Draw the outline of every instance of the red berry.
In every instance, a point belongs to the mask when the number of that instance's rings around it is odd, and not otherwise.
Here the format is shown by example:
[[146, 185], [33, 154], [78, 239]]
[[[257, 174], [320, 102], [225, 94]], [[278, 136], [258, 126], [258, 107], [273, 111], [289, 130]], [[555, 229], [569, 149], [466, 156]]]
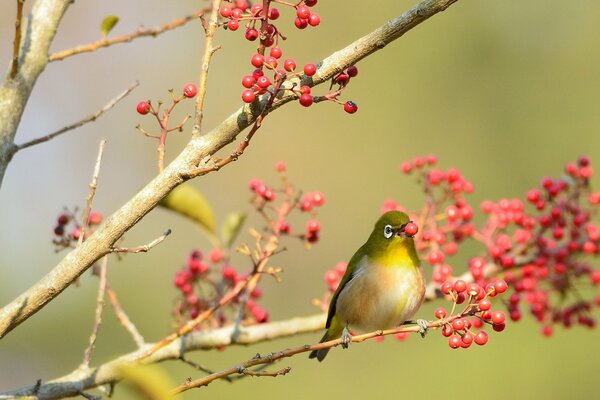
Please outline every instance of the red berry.
[[313, 205], [317, 206], [321, 206], [323, 205], [325, 201], [323, 193], [319, 192], [314, 192], [312, 195], [311, 201]]
[[250, 41], [254, 41], [258, 38], [259, 34], [257, 30], [253, 28], [250, 28], [246, 30], [245, 34], [245, 38]]
[[448, 341], [449, 345], [452, 349], [456, 349], [461, 347], [461, 342], [462, 342], [461, 338], [457, 335], [453, 335], [451, 336], [450, 336]]
[[251, 64], [257, 68], [260, 68], [263, 64], [265, 60], [264, 56], [261, 54], [257, 53], [253, 55], [251, 59]]
[[244, 75], [242, 79], [242, 86], [246, 87], [247, 88], [252, 88], [253, 86], [256, 82], [256, 78], [252, 75]]
[[444, 294], [449, 294], [453, 289], [453, 284], [450, 282], [445, 282], [441, 285], [440, 289], [443, 295]]
[[458, 279], [460, 280], [455, 281], [453, 288], [458, 293], [464, 292], [465, 291], [467, 286], [465, 281]]
[[314, 64], [310, 63], [308, 64], [306, 64], [303, 69], [306, 76], [313, 76], [316, 72], [316, 67]]
[[68, 223], [70, 218], [69, 217], [69, 216], [65, 214], [60, 214], [57, 220], [57, 223], [60, 225], [64, 225]]
[[237, 8], [242, 9], [240, 10], [245, 11], [249, 6], [248, 1], [246, 0], [236, 0], [235, 3]]
[[418, 227], [415, 223], [411, 221], [406, 226], [404, 230], [407, 235], [414, 236], [418, 231]]
[[319, 232], [320, 228], [320, 224], [319, 221], [315, 220], [309, 220], [307, 223], [306, 228], [308, 233], [314, 233]]
[[295, 26], [299, 29], [304, 29], [307, 27], [308, 23], [308, 22], [306, 19], [296, 18], [294, 21]]
[[313, 98], [310, 94], [306, 93], [300, 96], [299, 101], [302, 106], [307, 107], [311, 106], [313, 103]]
[[434, 314], [436, 318], [441, 319], [446, 317], [447, 313], [445, 309], [441, 307], [440, 307], [435, 310]]
[[303, 19], [308, 19], [310, 16], [311, 15], [310, 10], [307, 6], [299, 6], [298, 8], [297, 6], [296, 13], [297, 17]]
[[295, 70], [296, 68], [296, 62], [291, 58], [287, 58], [284, 62], [283, 66], [286, 71], [291, 72]]
[[479, 309], [483, 311], [489, 310], [491, 308], [491, 304], [490, 300], [486, 298], [479, 301], [478, 304]]
[[269, 11], [268, 15], [269, 19], [274, 20], [278, 19], [280, 15], [280, 13], [278, 9], [274, 8], [270, 8]]
[[259, 77], [256, 82], [257, 86], [264, 89], [268, 88], [271, 83], [269, 78], [268, 77], [263, 75], [264, 76]]
[[312, 26], [318, 26], [320, 23], [320, 19], [319, 15], [315, 14], [311, 14], [308, 19], [308, 24]]
[[276, 171], [280, 172], [284, 172], [286, 169], [286, 164], [282, 161], [278, 161], [275, 165], [275, 167]]
[[355, 113], [358, 109], [358, 108], [357, 104], [351, 101], [347, 101], [344, 105], [344, 109], [347, 113], [351, 114]]
[[455, 331], [465, 330], [465, 323], [463, 319], [459, 318], [460, 319], [456, 319], [452, 322], [452, 326]]
[[72, 231], [71, 236], [73, 239], [78, 240], [81, 234], [81, 227], [77, 227]]
[[493, 323], [499, 325], [504, 323], [505, 321], [505, 314], [501, 311], [496, 311], [491, 314], [491, 319]]
[[349, 75], [347, 76], [353, 77], [357, 76], [358, 72], [358, 70], [356, 66], [352, 65], [353, 66], [348, 67], [346, 71], [346, 73]]
[[234, 280], [236, 276], [236, 272], [235, 268], [229, 265], [226, 265], [222, 267], [222, 274], [223, 278], [230, 281], [234, 281]]
[[308, 7], [312, 7], [317, 4], [318, 0], [305, 0], [304, 2]]
[[195, 97], [197, 93], [197, 89], [196, 85], [192, 83], [189, 83], [185, 85], [183, 89], [183, 95], [187, 98], [191, 98]]
[[146, 101], [140, 101], [137, 105], [136, 109], [138, 113], [142, 115], [146, 115], [150, 110], [151, 108], [150, 104]]
[[274, 47], [270, 49], [270, 56], [278, 59], [282, 56], [282, 52], [281, 48], [277, 47]]
[[256, 4], [252, 5], [250, 12], [253, 16], [258, 16], [259, 12], [263, 9], [262, 4], [254, 3]]
[[91, 225], [96, 225], [100, 224], [102, 219], [102, 215], [98, 212], [97, 211], [93, 211], [89, 214], [88, 219], [88, 224]]
[[268, 69], [272, 69], [273, 70], [277, 68], [278, 62], [276, 58], [274, 57], [269, 56], [264, 60], [264, 64]]
[[220, 15], [225, 18], [229, 18], [231, 15], [232, 10], [231, 9], [229, 6], [225, 5], [221, 7], [220, 11]]
[[478, 331], [474, 339], [474, 342], [479, 345], [484, 345], [486, 344], [488, 340], [488, 336], [486, 332], [484, 331]]
[[64, 233], [64, 226], [62, 225], [57, 225], [54, 229], [54, 234], [57, 236], [62, 236]]
[[239, 21], [235, 19], [232, 19], [227, 22], [227, 28], [232, 31], [236, 31], [239, 27]]
[[224, 254], [222, 250], [218, 248], [214, 248], [209, 251], [208, 256], [212, 263], [218, 263], [224, 258]]
[[256, 96], [254, 92], [250, 89], [249, 89], [242, 92], [242, 100], [247, 103], [251, 103], [255, 100]]
[[313, 203], [308, 199], [303, 199], [300, 204], [300, 207], [302, 211], [306, 212], [311, 211], [313, 207]]

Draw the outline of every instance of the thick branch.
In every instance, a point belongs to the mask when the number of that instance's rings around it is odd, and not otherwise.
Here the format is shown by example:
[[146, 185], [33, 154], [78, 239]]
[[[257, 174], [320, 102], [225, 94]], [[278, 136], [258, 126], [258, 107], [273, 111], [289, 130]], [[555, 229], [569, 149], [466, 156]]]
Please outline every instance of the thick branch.
[[44, 69], [47, 63], [48, 49], [54, 37], [59, 23], [68, 6], [73, 2], [69, 0], [37, 0], [33, 6], [30, 15], [24, 19], [25, 23], [21, 30], [20, 49], [18, 60], [18, 68], [15, 75], [7, 74], [0, 87], [0, 187], [2, 182], [6, 169], [13, 155], [14, 139], [21, 117], [34, 85], [38, 77]]
[[[243, 106], [206, 135], [192, 139], [177, 158], [130, 200], [98, 227], [92, 236], [71, 252], [41, 280], [6, 306], [0, 310], [0, 338], [31, 316], [65, 289], [96, 261], [109, 252], [119, 238], [155, 207], [157, 203], [173, 189], [184, 181], [186, 172], [193, 170], [205, 159], [236, 139], [237, 135], [253, 123], [265, 106], [270, 96], [266, 93], [257, 104]], [[458, 0], [424, 0], [416, 6], [377, 29], [323, 60], [316, 74], [311, 78], [304, 78], [303, 84], [314, 86], [328, 80], [337, 73], [383, 47], [433, 15], [444, 10]], [[296, 98], [292, 93], [274, 101], [271, 111]]]
[[[148, 343], [145, 347], [96, 367], [81, 367], [77, 370], [60, 378], [27, 387], [17, 390], [0, 394], [0, 400], [11, 399], [21, 396], [30, 396], [27, 400], [44, 399], [55, 399], [77, 395], [82, 391], [103, 385], [118, 382], [121, 378], [120, 369], [125, 365], [139, 359], [148, 350], [156, 345]], [[324, 326], [325, 320], [325, 314], [318, 314], [309, 317], [295, 318], [288, 320], [251, 326], [242, 329], [235, 343], [245, 345], [321, 330]], [[191, 351], [212, 349], [217, 346], [232, 345], [231, 338], [234, 327], [230, 327], [204, 332], [193, 333], [177, 339], [141, 361], [146, 364], [161, 362], [167, 360], [179, 360], [181, 355]]]

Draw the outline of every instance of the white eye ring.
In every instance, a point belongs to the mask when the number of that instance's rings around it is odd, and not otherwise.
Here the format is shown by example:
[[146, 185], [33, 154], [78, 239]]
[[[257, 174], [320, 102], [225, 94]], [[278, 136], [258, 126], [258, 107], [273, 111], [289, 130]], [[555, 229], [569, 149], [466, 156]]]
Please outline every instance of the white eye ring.
[[387, 239], [391, 238], [393, 236], [393, 232], [394, 233], [391, 225], [386, 225], [384, 228], [384, 237]]

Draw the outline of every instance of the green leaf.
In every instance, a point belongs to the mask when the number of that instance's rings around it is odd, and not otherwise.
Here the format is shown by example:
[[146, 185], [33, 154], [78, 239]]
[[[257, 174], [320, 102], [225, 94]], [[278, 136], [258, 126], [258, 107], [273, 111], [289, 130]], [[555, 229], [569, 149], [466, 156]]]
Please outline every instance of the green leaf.
[[223, 242], [226, 247], [230, 247], [233, 243], [237, 237], [242, 227], [247, 215], [241, 211], [237, 213], [232, 213], [228, 214], [221, 227], [221, 237]]
[[170, 192], [167, 196], [160, 201], [159, 205], [192, 220], [200, 226], [205, 232], [209, 233], [213, 239], [215, 235], [215, 221], [213, 212], [211, 207], [206, 199], [196, 188], [189, 184], [181, 184]]
[[104, 18], [101, 23], [100, 28], [101, 33], [103, 37], [106, 37], [119, 21], [119, 16], [109, 15]]

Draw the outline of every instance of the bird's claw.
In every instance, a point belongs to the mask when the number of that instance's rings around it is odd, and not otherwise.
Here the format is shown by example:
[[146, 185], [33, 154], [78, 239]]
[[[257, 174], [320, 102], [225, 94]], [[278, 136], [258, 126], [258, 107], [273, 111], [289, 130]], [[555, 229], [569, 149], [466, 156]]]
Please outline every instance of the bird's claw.
[[342, 348], [347, 349], [352, 341], [352, 337], [347, 328], [345, 327], [342, 333], [341, 338], [341, 344]]
[[428, 325], [428, 321], [423, 319], [419, 319], [415, 321], [417, 322], [415, 323], [419, 326], [419, 330], [418, 332], [421, 336], [423, 338], [425, 337], [427, 333], [429, 328]]

